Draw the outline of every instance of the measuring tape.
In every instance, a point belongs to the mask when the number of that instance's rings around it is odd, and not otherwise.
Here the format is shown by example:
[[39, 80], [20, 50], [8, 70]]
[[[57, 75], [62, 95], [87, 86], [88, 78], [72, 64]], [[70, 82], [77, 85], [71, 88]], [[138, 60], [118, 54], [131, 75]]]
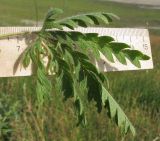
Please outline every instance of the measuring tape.
[[[117, 42], [121, 42], [126, 43], [130, 45], [132, 50], [133, 49], [138, 50], [142, 52], [150, 57], [150, 60], [145, 61], [141, 61], [141, 68], [138, 68], [133, 65], [128, 59], [127, 61], [127, 65], [124, 65], [119, 62], [114, 58], [115, 59], [115, 63], [113, 63], [109, 62], [101, 53], [101, 57], [100, 61], [97, 61], [93, 62], [97, 67], [99, 70], [104, 72], [109, 71], [120, 71], [131, 70], [148, 69], [152, 69], [153, 67], [151, 48], [149, 36], [149, 33], [147, 29], [124, 28], [97, 28], [99, 27], [94, 28], [93, 27], [83, 28], [79, 27], [74, 30], [84, 33], [98, 33], [100, 37], [101, 36], [105, 36], [105, 35], [113, 37]], [[32, 75], [32, 68], [31, 64], [27, 69], [25, 69], [20, 65], [19, 59], [23, 52], [28, 46], [28, 42], [33, 39], [32, 38], [31, 36], [28, 40], [28, 37], [22, 35], [20, 36], [8, 37], [7, 35], [14, 34], [16, 34], [24, 32], [34, 32], [38, 31], [42, 28], [40, 27], [0, 27], [0, 37], [2, 34], [4, 38], [6, 34], [6, 37], [7, 38], [0, 39], [0, 65], [1, 63], [0, 72], [0, 77], [22, 76], [27, 76]], [[69, 29], [65, 29], [63, 30], [70, 31]]]

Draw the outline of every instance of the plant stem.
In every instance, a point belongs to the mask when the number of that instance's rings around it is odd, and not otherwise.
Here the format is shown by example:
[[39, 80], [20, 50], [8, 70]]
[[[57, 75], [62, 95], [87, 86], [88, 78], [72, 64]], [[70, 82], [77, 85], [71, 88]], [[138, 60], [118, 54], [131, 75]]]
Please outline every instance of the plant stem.
[[38, 19], [39, 21], [38, 12], [38, 8], [37, 1], [36, 0], [32, 0], [34, 1], [35, 10], [36, 22], [36, 28], [38, 25]]

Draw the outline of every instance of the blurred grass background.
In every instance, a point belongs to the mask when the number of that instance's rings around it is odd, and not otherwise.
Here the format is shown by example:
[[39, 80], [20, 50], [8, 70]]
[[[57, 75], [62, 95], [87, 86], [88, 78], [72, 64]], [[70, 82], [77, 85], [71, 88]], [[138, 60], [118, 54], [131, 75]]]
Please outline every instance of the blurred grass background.
[[[154, 69], [152, 70], [133, 71], [121, 72], [110, 72], [106, 74], [108, 76], [110, 83], [110, 91], [114, 96], [114, 97], [119, 103], [133, 123], [137, 131], [137, 135], [134, 139], [130, 134], [125, 137], [125, 141], [156, 141], [160, 140], [160, 54], [160, 30], [158, 29], [160, 26], [160, 10], [156, 9], [151, 9], [139, 7], [138, 5], [123, 4], [104, 1], [92, 0], [37, 0], [38, 14], [39, 24], [42, 21], [48, 8], [53, 7], [58, 7], [64, 9], [64, 16], [94, 11], [102, 11], [116, 13], [121, 19], [120, 21], [116, 21], [109, 26], [120, 27], [142, 27], [150, 29], [150, 34], [154, 65]], [[54, 93], [49, 106], [44, 108], [42, 113], [38, 113], [35, 106], [34, 99], [35, 95], [34, 90], [34, 77], [19, 77], [15, 78], [0, 78], [0, 141], [121, 141], [122, 138], [120, 132], [116, 126], [108, 119], [105, 111], [98, 115], [92, 103], [89, 108], [92, 109], [88, 111], [88, 126], [76, 128], [76, 120], [73, 114], [72, 106], [68, 100], [64, 105], [61, 96]], [[34, 0], [0, 0], [0, 26], [36, 26], [36, 21], [35, 5]]]

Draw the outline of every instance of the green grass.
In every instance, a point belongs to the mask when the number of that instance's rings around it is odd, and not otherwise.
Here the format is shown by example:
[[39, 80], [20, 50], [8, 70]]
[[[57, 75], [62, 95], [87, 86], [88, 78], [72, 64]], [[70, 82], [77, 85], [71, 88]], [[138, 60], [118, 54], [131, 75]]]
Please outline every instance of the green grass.
[[[0, 141], [41, 141], [43, 137], [48, 141], [121, 141], [121, 136], [119, 131], [116, 127], [106, 116], [106, 111], [104, 111], [100, 114], [97, 114], [93, 104], [90, 105], [91, 109], [88, 116], [88, 126], [76, 128], [75, 118], [73, 114], [72, 106], [68, 100], [63, 106], [62, 98], [54, 93], [49, 106], [44, 108], [42, 113], [38, 113], [34, 101], [35, 94], [34, 91], [34, 77], [19, 77], [15, 78], [0, 78]], [[154, 65], [155, 69], [153, 70], [136, 71], [116, 72], [111, 72], [106, 74], [110, 82], [110, 91], [123, 108], [135, 126], [137, 131], [137, 135], [134, 140], [130, 134], [126, 136], [126, 141], [151, 141], [158, 137], [160, 132], [160, 86], [160, 48], [160, 30], [151, 30], [150, 33]], [[112, 12], [121, 17], [121, 21], [115, 21], [112, 26], [120, 27], [127, 27], [146, 26], [146, 22], [148, 22], [150, 26], [159, 26], [160, 20], [160, 10], [142, 9], [134, 5], [113, 3], [111, 2], [100, 2], [96, 0], [62, 0], [64, 1], [56, 0], [37, 0], [38, 2], [39, 19], [42, 20], [49, 7], [59, 7], [65, 10], [64, 16], [94, 11], [103, 11]], [[22, 26], [26, 25], [21, 20], [31, 20], [35, 21], [36, 17], [34, 6], [32, 0], [0, 0], [0, 26]], [[27, 86], [27, 89], [24, 89], [24, 82]], [[3, 132], [7, 129], [12, 129], [8, 132]]]
[[[47, 0], [43, 1], [41, 0], [37, 0], [39, 20], [42, 21], [43, 17], [44, 17], [47, 10], [51, 7], [58, 7], [64, 9], [65, 13], [63, 14], [66, 16], [70, 15], [75, 14], [93, 11], [99, 11], [112, 12], [116, 14], [121, 17], [121, 20], [115, 23], [114, 24], [114, 25], [119, 26], [130, 26], [134, 27], [139, 26], [147, 27], [148, 25], [151, 26], [159, 26], [160, 18], [160, 13], [159, 15], [160, 10], [143, 9], [133, 5], [126, 4], [122, 4], [110, 2], [101, 2], [97, 0], [80, 0], [82, 1], [76, 0]], [[31, 20], [35, 21], [36, 20], [35, 7], [33, 0], [26, 0], [28, 1], [22, 0], [12, 0], [14, 1], [6, 0], [0, 0], [0, 25], [6, 26], [13, 25], [17, 26], [18, 25], [24, 25], [24, 23], [22, 23], [22, 20]]]

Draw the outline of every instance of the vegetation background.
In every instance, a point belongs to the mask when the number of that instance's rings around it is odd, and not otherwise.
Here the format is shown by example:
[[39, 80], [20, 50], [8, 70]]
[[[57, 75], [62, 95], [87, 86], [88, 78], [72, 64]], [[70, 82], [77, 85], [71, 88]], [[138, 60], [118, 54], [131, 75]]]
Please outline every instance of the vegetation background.
[[[39, 19], [39, 26], [49, 7], [56, 7], [64, 9], [64, 16], [69, 16], [75, 14], [84, 13], [94, 11], [102, 11], [114, 13], [121, 17], [121, 21], [116, 21], [109, 27], [138, 27], [149, 28], [151, 41], [154, 65], [154, 69], [152, 70], [131, 71], [123, 72], [112, 72], [106, 73], [110, 82], [110, 91], [119, 103], [133, 123], [137, 131], [137, 135], [134, 139], [130, 134], [125, 137], [126, 141], [160, 141], [160, 62], [160, 13], [160, 6], [151, 6], [132, 4], [124, 4], [112, 2], [96, 0], [37, 0], [37, 4], [35, 0], [0, 0], [0, 26], [36, 26], [36, 17]], [[107, 117], [105, 111], [98, 115], [93, 105], [90, 105], [91, 109], [89, 112], [88, 126], [76, 128], [75, 118], [73, 115], [73, 110], [69, 100], [63, 104], [62, 98], [53, 92], [52, 102], [48, 106], [43, 109], [44, 113], [38, 114], [34, 103], [35, 92], [34, 94], [34, 77], [18, 77], [16, 78], [0, 78], [0, 141], [120, 141], [122, 138], [118, 129]], [[36, 13], [36, 9], [38, 9], [38, 17]]]

